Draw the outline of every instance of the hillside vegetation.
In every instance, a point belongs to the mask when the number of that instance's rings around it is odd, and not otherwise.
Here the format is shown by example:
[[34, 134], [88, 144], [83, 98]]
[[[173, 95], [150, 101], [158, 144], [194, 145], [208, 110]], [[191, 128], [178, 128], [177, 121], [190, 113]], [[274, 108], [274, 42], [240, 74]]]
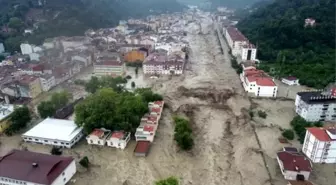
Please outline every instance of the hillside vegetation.
[[[258, 58], [266, 63], [260, 67], [271, 73], [277, 77], [281, 77], [291, 75], [298, 77], [301, 84], [317, 88], [323, 88], [329, 83], [335, 81], [335, 0], [276, 0], [276, 1], [259, 9], [239, 22], [238, 27], [250, 40], [258, 46]], [[312, 18], [316, 20], [316, 25], [313, 27], [304, 27], [305, 18]]]
[[[15, 51], [19, 51], [19, 43], [26, 40], [34, 44], [40, 44], [46, 38], [58, 36], [67, 36], [82, 35], [87, 29], [91, 28], [95, 29], [100, 28], [113, 27], [117, 25], [120, 20], [132, 17], [142, 17], [153, 14], [168, 12], [180, 11], [185, 7], [173, 0], [113, 0], [45, 0], [41, 3], [37, 0], [0, 0], [0, 24], [1, 28], [10, 28], [9, 32], [0, 31], [0, 42], [4, 42], [7, 50], [11, 52]], [[26, 28], [33, 28], [37, 28], [33, 35], [23, 36], [23, 30]]]

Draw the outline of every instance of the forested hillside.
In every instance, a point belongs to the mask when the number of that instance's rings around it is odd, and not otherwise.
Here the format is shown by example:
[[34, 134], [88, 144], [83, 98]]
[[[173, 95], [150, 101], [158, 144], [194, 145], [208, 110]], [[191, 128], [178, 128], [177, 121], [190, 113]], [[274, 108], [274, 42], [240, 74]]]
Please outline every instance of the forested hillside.
[[[10, 51], [17, 51], [20, 42], [27, 39], [31, 43], [39, 44], [46, 38], [64, 35], [65, 36], [82, 35], [87, 29], [91, 28], [95, 29], [115, 26], [121, 19], [126, 19], [132, 17], [142, 17], [151, 14], [176, 11], [180, 11], [185, 7], [173, 0], [130, 0], [0, 0], [0, 42], [4, 42], [6, 47]], [[23, 30], [26, 28], [34, 28], [39, 27], [31, 36], [23, 36]]]
[[256, 3], [258, 3], [262, 1], [274, 1], [272, 0], [208, 0], [212, 3], [212, 7], [223, 6], [225, 6], [231, 8], [237, 9], [244, 8], [250, 6], [251, 6]]
[[[267, 70], [274, 69], [274, 75], [280, 77], [290, 75], [296, 76], [300, 79], [300, 83], [306, 85], [317, 88], [323, 88], [329, 83], [335, 81], [335, 0], [277, 0], [271, 4], [259, 9], [249, 16], [239, 22], [238, 27], [252, 42], [257, 44], [258, 48], [258, 58], [268, 64], [261, 67]], [[305, 27], [305, 18], [312, 18], [316, 20], [316, 25], [312, 27], [311, 26]]]

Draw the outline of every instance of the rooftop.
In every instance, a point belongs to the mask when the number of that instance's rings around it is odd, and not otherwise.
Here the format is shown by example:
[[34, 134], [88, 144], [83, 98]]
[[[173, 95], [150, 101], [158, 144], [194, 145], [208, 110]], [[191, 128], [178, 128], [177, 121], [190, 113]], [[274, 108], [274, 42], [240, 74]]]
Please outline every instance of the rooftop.
[[[45, 184], [49, 185], [53, 183], [53, 182], [70, 164], [70, 163], [75, 160], [71, 157], [64, 157], [45, 154], [38, 153], [27, 151], [13, 150], [4, 156], [0, 157], [0, 167], [1, 177], [5, 177], [13, 179], [36, 183], [37, 184]], [[34, 164], [38, 165], [35, 167], [32, 165]]]
[[309, 160], [303, 155], [299, 153], [293, 152], [281, 151], [277, 153], [277, 155], [280, 161], [282, 161], [284, 170], [295, 171], [312, 171], [312, 166]]
[[136, 153], [143, 153], [147, 154], [149, 150], [150, 146], [150, 142], [148, 141], [138, 141], [136, 145], [136, 147], [134, 151]]
[[95, 63], [96, 66], [99, 65], [97, 66], [101, 65], [116, 66], [120, 66], [124, 64], [120, 61], [114, 60], [104, 60], [106, 61], [102, 61], [98, 63]]
[[14, 110], [14, 106], [10, 104], [0, 104], [0, 121], [8, 117]]
[[248, 43], [248, 40], [237, 28], [233, 27], [229, 27], [228, 26], [227, 31], [233, 41], [247, 41]]
[[332, 134], [335, 133], [336, 135], [336, 129], [328, 129], [321, 127], [309, 127], [311, 128], [307, 128], [307, 129], [311, 134], [315, 136], [316, 139], [320, 141], [336, 141], [336, 139], [333, 139], [328, 135], [327, 130]]
[[112, 134], [107, 138], [109, 139], [113, 138], [117, 139], [122, 140], [126, 139], [127, 136], [131, 134], [129, 132], [119, 131], [116, 131], [112, 132]]
[[336, 97], [334, 96], [326, 96], [322, 94], [322, 91], [308, 91], [304, 92], [299, 92], [296, 94], [300, 96], [302, 101], [306, 102], [308, 104], [329, 104], [336, 103]]
[[63, 141], [67, 141], [70, 142], [76, 135], [82, 131], [82, 128], [78, 127], [74, 122], [75, 121], [67, 120], [48, 118], [47, 118], [41, 122], [31, 129], [22, 135], [24, 137], [31, 137], [46, 138]]
[[293, 76], [289, 76], [284, 78], [284, 79], [291, 81], [297, 80], [297, 78]]
[[109, 135], [111, 131], [103, 128], [99, 129], [95, 129], [90, 133], [90, 137], [92, 134], [92, 136], [96, 136], [100, 139], [101, 139], [108, 136], [108, 133]]

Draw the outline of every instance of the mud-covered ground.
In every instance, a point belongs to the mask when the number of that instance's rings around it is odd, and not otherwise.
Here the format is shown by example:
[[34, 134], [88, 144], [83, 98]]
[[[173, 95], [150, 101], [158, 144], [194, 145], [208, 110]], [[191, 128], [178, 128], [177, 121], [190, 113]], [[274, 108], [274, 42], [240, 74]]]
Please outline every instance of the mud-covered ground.
[[[280, 144], [277, 139], [281, 133], [280, 128], [289, 128], [289, 122], [294, 116], [294, 102], [288, 100], [284, 101], [249, 98], [244, 92], [238, 77], [231, 67], [227, 48], [224, 48], [224, 56], [221, 52], [217, 36], [211, 19], [200, 20], [201, 24], [190, 24], [188, 38], [191, 49], [190, 60], [187, 65], [187, 69], [183, 75], [170, 78], [161, 78], [151, 81], [154, 90], [164, 95], [168, 107], [164, 110], [156, 138], [152, 145], [149, 155], [145, 158], [137, 158], [132, 154], [136, 144], [132, 140], [124, 151], [108, 147], [88, 146], [84, 140], [71, 150], [64, 150], [64, 155], [72, 155], [78, 160], [84, 156], [88, 156], [92, 166], [89, 170], [85, 170], [78, 165], [78, 172], [70, 184], [85, 185], [151, 185], [155, 180], [172, 176], [180, 177], [182, 185], [282, 185], [286, 183], [282, 176], [276, 161], [276, 151], [280, 150], [284, 145]], [[170, 117], [175, 114], [181, 114], [188, 117], [192, 125], [195, 142], [194, 148], [189, 152], [180, 151], [176, 146], [173, 140], [173, 133], [174, 125]], [[13, 147], [17, 148], [26, 147], [30, 150], [49, 153], [51, 147], [21, 143], [19, 135], [12, 137], [1, 137], [0, 155], [4, 153]], [[326, 166], [314, 165], [314, 171], [311, 180], [319, 185], [329, 185], [335, 178], [335, 168], [331, 165]], [[249, 114], [250, 109], [254, 111], [263, 110], [269, 115], [265, 120], [255, 116], [252, 120]], [[292, 145], [299, 146], [295, 141]]]

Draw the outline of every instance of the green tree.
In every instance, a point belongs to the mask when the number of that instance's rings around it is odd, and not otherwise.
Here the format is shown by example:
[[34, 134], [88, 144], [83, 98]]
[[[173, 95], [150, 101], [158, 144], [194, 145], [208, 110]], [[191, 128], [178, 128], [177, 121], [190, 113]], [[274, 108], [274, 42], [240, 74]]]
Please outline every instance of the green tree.
[[192, 129], [190, 128], [189, 121], [186, 119], [185, 118], [176, 116], [176, 117], [173, 118], [175, 123], [174, 135], [174, 139], [177, 143], [178, 146], [184, 150], [189, 150], [193, 148], [194, 143], [192, 135]]
[[259, 110], [258, 112], [258, 116], [264, 119], [267, 117], [267, 113], [265, 111]]
[[71, 94], [66, 91], [60, 91], [62, 92], [57, 92], [52, 94], [50, 102], [53, 104], [56, 109], [58, 109], [68, 104], [70, 97], [71, 99]]
[[24, 27], [24, 23], [23, 22], [20, 18], [16, 17], [12, 17], [12, 19], [11, 17], [8, 23], [8, 27], [18, 30], [22, 29]]
[[118, 93], [114, 91], [110, 88], [104, 88], [99, 90], [95, 93], [89, 96], [75, 107], [75, 111], [76, 115], [75, 121], [79, 126], [83, 126], [85, 132], [90, 133], [94, 128], [98, 128], [102, 127], [113, 130], [122, 130], [134, 132], [139, 124], [141, 118], [148, 110], [146, 101], [145, 103], [141, 96], [137, 96], [133, 94], [128, 92], [124, 92]]
[[178, 179], [175, 177], [169, 177], [169, 178], [161, 180], [155, 182], [155, 185], [179, 185]]
[[40, 103], [37, 108], [39, 114], [41, 118], [44, 118], [51, 117], [55, 114], [56, 110], [54, 105], [49, 101], [44, 101]]
[[150, 88], [139, 88], [135, 90], [135, 94], [136, 93], [142, 96], [143, 99], [146, 103], [155, 101], [159, 101], [163, 100], [163, 98], [160, 94], [154, 93], [152, 92]]
[[84, 156], [79, 162], [80, 165], [86, 168], [88, 168], [90, 163], [89, 164], [89, 160], [87, 156]]
[[293, 140], [294, 138], [294, 131], [290, 129], [287, 129], [282, 132], [282, 136], [289, 140]]
[[12, 135], [12, 134], [17, 132], [21, 129], [25, 127], [26, 127], [27, 123], [28, 123], [31, 121], [31, 117], [30, 112], [28, 108], [29, 107], [24, 106], [22, 107], [20, 107], [16, 108], [10, 116], [10, 119], [11, 123], [9, 127], [10, 128], [7, 128], [5, 132], [6, 132], [7, 135]]

